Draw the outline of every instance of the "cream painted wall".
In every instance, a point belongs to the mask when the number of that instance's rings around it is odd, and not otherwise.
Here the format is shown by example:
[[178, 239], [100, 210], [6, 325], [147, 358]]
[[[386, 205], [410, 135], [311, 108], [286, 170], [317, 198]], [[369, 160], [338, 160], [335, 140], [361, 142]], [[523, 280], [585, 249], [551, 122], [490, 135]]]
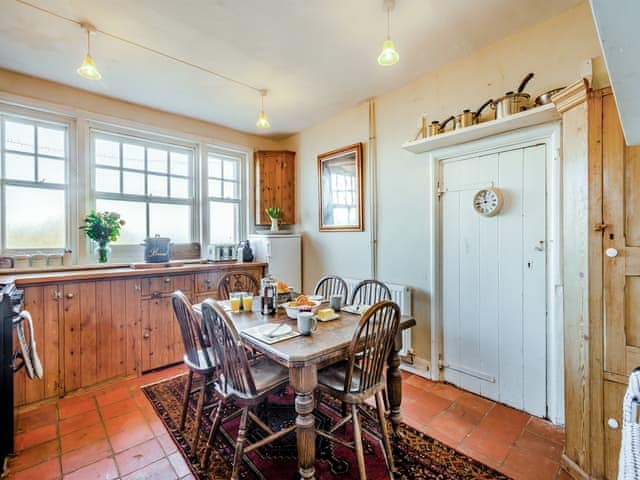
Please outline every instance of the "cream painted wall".
[[162, 111], [82, 90], [61, 84], [0, 68], [0, 93], [4, 93], [38, 101], [49, 103], [86, 112], [118, 118], [175, 133], [183, 133], [203, 138], [219, 140], [223, 142], [253, 149], [278, 149], [278, 144], [275, 140], [260, 136], [247, 134], [229, 128], [184, 116]]
[[[465, 108], [476, 108], [488, 98], [499, 96], [508, 90], [514, 90], [523, 76], [532, 70], [536, 75], [526, 90], [535, 94], [573, 82], [580, 77], [584, 61], [601, 55], [600, 49], [588, 4], [584, 3], [556, 17], [518, 33], [376, 99], [377, 111], [378, 277], [385, 281], [411, 285], [415, 292], [413, 308], [418, 323], [413, 335], [417, 356], [428, 359], [430, 351], [429, 315], [430, 302], [428, 253], [430, 248], [428, 225], [431, 199], [427, 195], [428, 168], [426, 155], [417, 155], [401, 150], [400, 145], [414, 135], [420, 113], [425, 112], [430, 119], [442, 119]], [[286, 147], [297, 151], [299, 223], [303, 233], [303, 285], [308, 291], [320, 276], [327, 273], [337, 273], [345, 276], [366, 277], [370, 274], [370, 242], [369, 231], [361, 233], [320, 233], [318, 229], [316, 155], [355, 142], [368, 142], [368, 110], [366, 105], [358, 105], [343, 113], [295, 135], [283, 142]], [[369, 218], [364, 228], [369, 229]]]

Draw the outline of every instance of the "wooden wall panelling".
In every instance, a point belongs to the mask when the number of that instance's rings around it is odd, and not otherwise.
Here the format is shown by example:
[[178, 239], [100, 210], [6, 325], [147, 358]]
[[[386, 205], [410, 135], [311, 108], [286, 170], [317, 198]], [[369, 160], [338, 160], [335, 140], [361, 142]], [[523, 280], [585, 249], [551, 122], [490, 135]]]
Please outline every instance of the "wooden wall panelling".
[[590, 372], [589, 397], [590, 413], [590, 468], [593, 475], [601, 477], [604, 473], [604, 444], [603, 383], [603, 300], [602, 296], [603, 286], [603, 231], [595, 227], [603, 223], [603, 189], [602, 152], [602, 90], [591, 94], [588, 103], [588, 116], [589, 154], [588, 166], [589, 184], [588, 190], [589, 198], [589, 268], [589, 317], [590, 361], [589, 366]]
[[580, 80], [552, 98], [562, 116], [563, 172], [563, 240], [564, 262], [564, 322], [565, 420], [566, 428], [564, 457], [568, 460], [564, 466], [576, 467], [586, 472], [590, 471], [590, 429], [589, 406], [590, 399], [589, 354], [588, 336], [589, 332], [589, 289], [588, 264], [589, 260], [588, 241], [589, 237], [588, 158], [588, 84]]

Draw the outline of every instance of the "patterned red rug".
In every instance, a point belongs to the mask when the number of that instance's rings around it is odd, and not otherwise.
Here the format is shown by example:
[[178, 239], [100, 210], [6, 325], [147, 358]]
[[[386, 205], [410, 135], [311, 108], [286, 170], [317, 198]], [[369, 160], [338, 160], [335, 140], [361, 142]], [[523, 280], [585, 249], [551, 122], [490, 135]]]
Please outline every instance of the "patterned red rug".
[[[177, 429], [186, 374], [142, 388], [171, 434], [180, 451], [190, 465], [195, 476], [202, 480], [229, 479], [239, 418], [224, 424], [216, 438], [216, 446], [209, 469], [204, 472], [199, 462], [211, 424], [207, 417], [203, 422], [203, 434], [196, 455], [189, 449], [193, 434], [196, 399], [192, 395], [184, 433]], [[432, 479], [445, 480], [472, 479], [506, 479], [510, 478], [446, 446], [409, 426], [403, 424], [401, 428], [402, 440], [392, 440], [395, 464], [398, 470], [397, 478], [412, 480]], [[256, 450], [245, 456], [241, 470], [241, 478], [254, 480], [297, 479], [296, 438], [294, 431], [279, 440]], [[324, 480], [336, 479], [349, 480], [358, 478], [357, 464], [352, 450], [318, 437], [316, 452], [316, 478]], [[388, 479], [378, 425], [363, 415], [363, 439], [368, 480]], [[275, 430], [295, 423], [295, 413], [293, 409], [293, 394], [288, 388], [270, 397], [267, 406], [257, 410], [258, 415]], [[321, 404], [320, 411], [316, 413], [317, 425], [325, 429], [339, 418], [339, 403], [326, 401]], [[254, 442], [264, 435], [259, 429], [249, 428], [249, 441]], [[344, 433], [345, 439], [351, 440], [351, 430], [349, 425]]]

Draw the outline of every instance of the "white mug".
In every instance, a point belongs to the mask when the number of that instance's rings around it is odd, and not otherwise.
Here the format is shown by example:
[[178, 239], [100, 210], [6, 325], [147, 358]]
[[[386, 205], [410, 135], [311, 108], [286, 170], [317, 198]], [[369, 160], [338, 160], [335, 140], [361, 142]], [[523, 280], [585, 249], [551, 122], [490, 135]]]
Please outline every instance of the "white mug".
[[303, 311], [298, 313], [297, 318], [297, 323], [298, 331], [303, 335], [309, 335], [315, 331], [317, 327], [317, 320], [312, 312]]

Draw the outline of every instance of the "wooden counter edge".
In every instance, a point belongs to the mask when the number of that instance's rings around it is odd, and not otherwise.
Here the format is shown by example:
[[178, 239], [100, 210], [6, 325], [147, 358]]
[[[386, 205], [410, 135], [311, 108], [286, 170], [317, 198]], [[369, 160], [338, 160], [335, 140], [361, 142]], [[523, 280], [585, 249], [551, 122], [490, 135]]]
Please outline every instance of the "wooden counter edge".
[[108, 269], [82, 269], [70, 271], [58, 271], [9, 275], [0, 277], [0, 282], [14, 282], [18, 286], [63, 282], [100, 280], [114, 278], [141, 277], [195, 273], [213, 270], [235, 270], [255, 267], [264, 268], [268, 265], [262, 262], [250, 262], [244, 263], [230, 262], [226, 263], [189, 264], [177, 267], [168, 267], [145, 269], [137, 269], [128, 267]]

